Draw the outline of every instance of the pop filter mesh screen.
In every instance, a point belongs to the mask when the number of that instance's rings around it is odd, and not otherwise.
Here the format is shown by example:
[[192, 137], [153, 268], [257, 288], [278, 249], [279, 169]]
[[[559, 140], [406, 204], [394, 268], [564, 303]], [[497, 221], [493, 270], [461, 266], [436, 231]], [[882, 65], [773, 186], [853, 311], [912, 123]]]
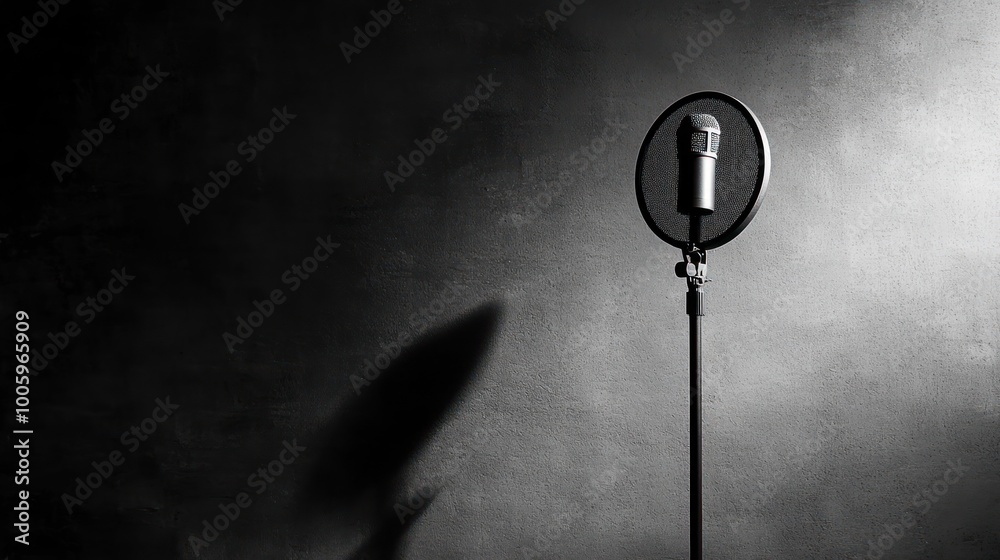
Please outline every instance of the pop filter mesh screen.
[[[766, 187], [768, 166], [764, 164], [768, 155], [766, 137], [752, 113], [737, 100], [716, 92], [707, 92], [686, 97], [667, 110], [648, 133], [641, 149], [637, 166], [637, 192], [640, 206], [649, 226], [665, 241], [682, 248], [691, 240], [701, 249], [711, 249], [726, 243], [738, 234], [752, 218]], [[721, 135], [716, 166], [715, 209], [713, 213], [701, 217], [700, 232], [691, 230], [691, 216], [681, 211], [682, 188], [687, 188], [688, 180], [681, 180], [681, 157], [678, 150], [678, 136], [684, 136], [684, 119], [690, 114], [709, 113], [720, 123]], [[681, 138], [681, 152], [690, 150], [690, 143]]]

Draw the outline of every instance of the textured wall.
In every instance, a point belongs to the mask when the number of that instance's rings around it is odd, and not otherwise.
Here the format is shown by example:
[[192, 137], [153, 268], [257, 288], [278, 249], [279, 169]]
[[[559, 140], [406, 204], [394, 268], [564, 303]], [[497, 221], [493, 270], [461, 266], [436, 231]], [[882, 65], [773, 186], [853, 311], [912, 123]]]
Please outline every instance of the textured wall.
[[[81, 328], [33, 380], [32, 546], [4, 545], [24, 557], [93, 558], [477, 558], [676, 559], [687, 557], [687, 330], [682, 283], [671, 271], [680, 253], [658, 241], [639, 218], [633, 184], [635, 155], [648, 126], [676, 97], [705, 88], [728, 92], [750, 105], [766, 128], [774, 161], [769, 192], [755, 221], [737, 240], [711, 253], [705, 317], [705, 537], [707, 558], [1000, 558], [1000, 424], [997, 164], [998, 22], [989, 2], [686, 2], [354, 3], [348, 6], [243, 2], [230, 11], [206, 0], [155, 6], [69, 3], [11, 57], [10, 164], [4, 167], [4, 316], [28, 310], [38, 350], [71, 319]], [[51, 166], [105, 118], [116, 128], [60, 182]], [[112, 103], [158, 64], [168, 74], [124, 119]], [[66, 497], [115, 450], [124, 462], [78, 505]], [[387, 6], [399, 12], [347, 61], [342, 44]], [[98, 312], [77, 311], [123, 268], [136, 278]], [[143, 422], [167, 395], [178, 408], [135, 445], [120, 434]], [[240, 168], [210, 201], [195, 195], [232, 160]], [[8, 30], [40, 8], [28, 1], [3, 7]], [[215, 536], [205, 525], [226, 510], [240, 514]], [[421, 145], [433, 152], [411, 170], [399, 161]], [[266, 145], [240, 144], [269, 125]]]

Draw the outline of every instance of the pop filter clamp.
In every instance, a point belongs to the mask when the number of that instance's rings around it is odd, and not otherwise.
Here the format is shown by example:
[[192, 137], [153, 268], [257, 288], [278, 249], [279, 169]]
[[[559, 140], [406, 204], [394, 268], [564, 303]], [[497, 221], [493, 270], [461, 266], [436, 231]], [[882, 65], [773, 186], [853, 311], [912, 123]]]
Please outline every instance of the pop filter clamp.
[[[658, 237], [681, 250], [683, 259], [675, 267], [675, 274], [687, 282], [686, 310], [690, 323], [690, 475], [691, 559], [703, 559], [702, 440], [702, 341], [701, 318], [704, 314], [704, 287], [707, 282], [707, 250], [719, 247], [735, 238], [755, 216], [767, 187], [770, 170], [770, 153], [766, 135], [757, 117], [740, 101], [723, 93], [707, 91], [691, 94], [677, 101], [661, 114], [647, 133], [639, 152], [636, 174], [636, 189], [640, 210], [647, 224]], [[693, 156], [712, 155], [711, 166], [692, 171]], [[705, 187], [705, 169], [709, 169], [714, 182]], [[692, 134], [691, 130], [710, 130], [703, 138]], [[692, 121], [709, 129], [691, 129]]]

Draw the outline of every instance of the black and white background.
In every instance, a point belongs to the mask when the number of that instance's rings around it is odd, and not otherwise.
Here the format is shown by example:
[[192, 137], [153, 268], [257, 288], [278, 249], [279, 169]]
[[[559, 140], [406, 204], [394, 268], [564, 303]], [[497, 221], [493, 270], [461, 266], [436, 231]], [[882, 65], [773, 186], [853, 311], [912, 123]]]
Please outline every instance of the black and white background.
[[[1000, 344], [998, 155], [1000, 25], [991, 2], [750, 0], [463, 2], [427, 0], [286, 3], [228, 0], [151, 3], [15, 0], [0, 7], [7, 40], [0, 236], [5, 502], [10, 558], [451, 559], [687, 559], [687, 331], [682, 282], [672, 275], [679, 252], [656, 239], [640, 218], [634, 192], [635, 156], [650, 123], [673, 101], [698, 89], [728, 92], [754, 109], [768, 133], [774, 163], [769, 190], [758, 217], [738, 239], [711, 253], [705, 329], [705, 548], [710, 559], [1000, 559]], [[30, 375], [16, 371], [26, 342]]]

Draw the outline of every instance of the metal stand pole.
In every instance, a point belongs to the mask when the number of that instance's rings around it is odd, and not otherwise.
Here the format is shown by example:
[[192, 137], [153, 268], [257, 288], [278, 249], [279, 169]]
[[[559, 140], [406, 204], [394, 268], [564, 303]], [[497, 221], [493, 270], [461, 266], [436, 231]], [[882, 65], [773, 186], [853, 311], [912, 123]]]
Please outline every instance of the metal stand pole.
[[676, 266], [676, 275], [687, 278], [688, 290], [686, 300], [686, 310], [690, 320], [690, 506], [690, 536], [692, 560], [701, 560], [703, 556], [703, 528], [702, 425], [701, 394], [701, 318], [703, 314], [703, 287], [706, 281], [706, 253], [692, 245], [684, 253], [684, 261]]
[[690, 315], [690, 384], [691, 392], [690, 415], [691, 466], [690, 479], [691, 535], [691, 558], [700, 560], [703, 556], [703, 540], [702, 536], [703, 514], [702, 481], [702, 422], [701, 399], [701, 315]]

